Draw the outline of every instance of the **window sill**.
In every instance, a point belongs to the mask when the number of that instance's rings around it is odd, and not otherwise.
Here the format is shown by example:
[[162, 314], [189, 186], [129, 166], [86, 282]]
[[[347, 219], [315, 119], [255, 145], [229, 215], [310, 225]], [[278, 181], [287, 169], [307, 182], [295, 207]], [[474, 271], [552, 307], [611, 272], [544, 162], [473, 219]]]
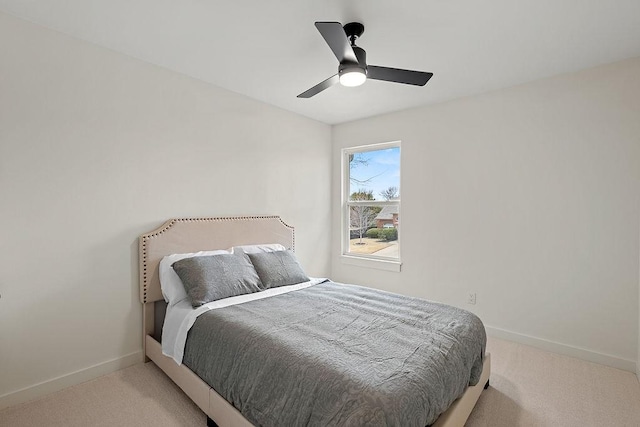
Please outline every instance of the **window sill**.
[[342, 255], [341, 258], [342, 263], [355, 266], [382, 270], [394, 272], [400, 272], [402, 263], [399, 261], [395, 261], [378, 259], [359, 257], [346, 255]]

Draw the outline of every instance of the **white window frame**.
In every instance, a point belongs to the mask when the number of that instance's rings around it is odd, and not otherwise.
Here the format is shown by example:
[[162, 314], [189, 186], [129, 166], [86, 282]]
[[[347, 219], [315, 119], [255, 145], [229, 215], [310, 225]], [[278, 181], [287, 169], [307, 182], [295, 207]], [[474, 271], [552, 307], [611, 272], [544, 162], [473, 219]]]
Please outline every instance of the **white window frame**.
[[[341, 214], [342, 218], [341, 235], [341, 258], [343, 263], [363, 267], [373, 268], [391, 271], [400, 272], [401, 268], [401, 220], [398, 221], [398, 258], [378, 256], [370, 254], [355, 254], [349, 252], [350, 234], [350, 206], [377, 206], [398, 205], [398, 218], [401, 218], [401, 198], [393, 201], [353, 201], [349, 200], [350, 194], [350, 177], [349, 156], [353, 154], [371, 151], [383, 150], [389, 148], [399, 148], [401, 153], [401, 141], [393, 141], [391, 142], [379, 143], [346, 148], [342, 149], [342, 171]], [[400, 167], [400, 176], [402, 173], [402, 161]]]

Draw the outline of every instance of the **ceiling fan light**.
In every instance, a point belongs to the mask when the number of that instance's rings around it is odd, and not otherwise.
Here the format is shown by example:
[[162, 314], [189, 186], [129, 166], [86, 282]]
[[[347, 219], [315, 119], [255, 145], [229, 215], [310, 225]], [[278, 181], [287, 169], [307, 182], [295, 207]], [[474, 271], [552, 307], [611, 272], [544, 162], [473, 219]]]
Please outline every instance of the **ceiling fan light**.
[[351, 87], [359, 86], [363, 84], [366, 80], [366, 75], [363, 69], [359, 68], [349, 68], [351, 69], [346, 69], [341, 72], [339, 78], [340, 83], [344, 86]]

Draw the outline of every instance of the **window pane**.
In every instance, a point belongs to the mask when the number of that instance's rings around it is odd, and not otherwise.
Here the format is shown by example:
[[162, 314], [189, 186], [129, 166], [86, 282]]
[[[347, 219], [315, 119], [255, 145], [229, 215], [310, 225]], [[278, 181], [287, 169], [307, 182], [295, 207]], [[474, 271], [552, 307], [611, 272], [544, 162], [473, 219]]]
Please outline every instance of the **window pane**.
[[394, 258], [398, 258], [398, 237], [399, 205], [373, 206], [355, 206], [351, 205], [349, 208], [349, 253], [356, 254], [362, 254]]
[[399, 248], [400, 175], [400, 142], [392, 142], [372, 146], [356, 147], [345, 150], [346, 171], [343, 184], [345, 203], [344, 219], [347, 226], [343, 236], [343, 253], [366, 258], [382, 258], [400, 261]]
[[383, 149], [377, 150], [354, 153], [349, 155], [349, 192], [350, 200], [392, 200], [400, 198], [400, 147], [392, 147]]

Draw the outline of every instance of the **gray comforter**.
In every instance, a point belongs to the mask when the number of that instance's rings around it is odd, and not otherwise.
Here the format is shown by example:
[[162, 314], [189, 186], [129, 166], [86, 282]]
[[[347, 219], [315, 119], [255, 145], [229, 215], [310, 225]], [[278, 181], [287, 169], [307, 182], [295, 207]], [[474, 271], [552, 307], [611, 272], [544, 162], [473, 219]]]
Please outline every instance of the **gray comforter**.
[[486, 341], [484, 326], [476, 316], [458, 308], [362, 287], [326, 282], [309, 288], [234, 306], [210, 311], [200, 316], [190, 331], [185, 350], [184, 363], [232, 404], [253, 424], [265, 426], [385, 426], [425, 426], [434, 422], [469, 385], [475, 385], [480, 378]]

